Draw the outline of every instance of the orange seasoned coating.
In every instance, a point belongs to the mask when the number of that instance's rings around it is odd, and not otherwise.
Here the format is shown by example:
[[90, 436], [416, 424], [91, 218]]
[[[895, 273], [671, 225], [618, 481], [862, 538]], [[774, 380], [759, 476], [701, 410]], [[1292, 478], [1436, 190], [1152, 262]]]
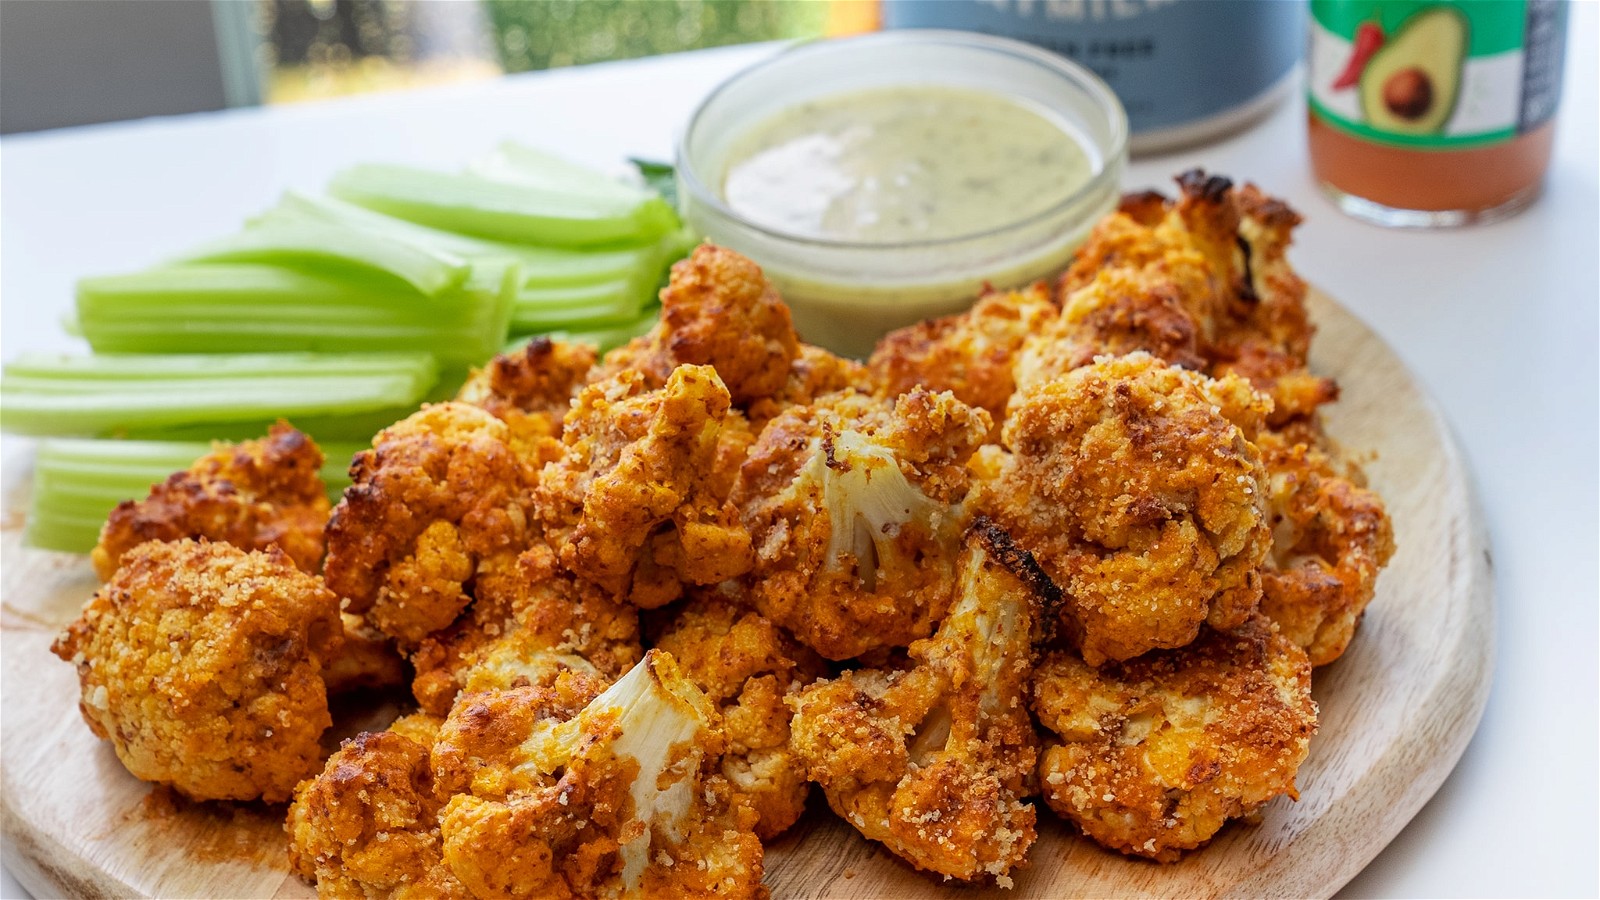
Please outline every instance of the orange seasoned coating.
[[611, 375], [628, 368], [640, 371], [651, 388], [663, 386], [678, 366], [711, 366], [727, 389], [733, 405], [742, 409], [759, 400], [779, 394], [790, 380], [791, 363], [801, 354], [789, 309], [757, 265], [739, 253], [707, 243], [673, 266], [668, 285], [661, 292], [662, 309], [659, 324], [648, 333], [607, 355], [603, 375]]
[[969, 532], [960, 575], [960, 596], [934, 636], [911, 645], [909, 666], [902, 669], [859, 668], [809, 687], [794, 698], [793, 744], [835, 811], [864, 835], [921, 869], [964, 880], [992, 878], [1002, 886], [1010, 886], [1009, 871], [1024, 864], [1035, 835], [1035, 810], [1021, 799], [1030, 794], [1038, 744], [1027, 710], [1027, 687], [1033, 671], [1033, 646], [1041, 632], [1040, 605], [1055, 598], [1054, 587], [1032, 560], [990, 521], [980, 518]]
[[477, 406], [509, 422], [518, 415], [537, 417], [551, 424], [558, 436], [560, 424], [578, 391], [586, 382], [597, 361], [594, 348], [588, 344], [557, 341], [543, 336], [531, 339], [520, 350], [496, 356], [480, 370], [476, 370], [458, 392], [457, 400]]
[[435, 793], [429, 750], [440, 720], [420, 715], [399, 720], [387, 731], [361, 734], [344, 742], [318, 775], [300, 784], [286, 821], [291, 870], [316, 886], [319, 896], [330, 898], [358, 897], [421, 900], [425, 898], [471, 898], [444, 864], [437, 814], [443, 802]]
[[1306, 285], [1287, 263], [1286, 252], [1300, 216], [1252, 185], [1235, 187], [1229, 179], [1194, 170], [1179, 176], [1180, 195], [1173, 201], [1151, 191], [1125, 198], [1120, 210], [1101, 221], [1060, 281], [1062, 317], [1027, 342], [1017, 364], [1017, 380], [1022, 389], [1047, 381], [1104, 354], [1120, 355], [1142, 350], [1166, 361], [1216, 377], [1235, 373], [1275, 400], [1268, 424], [1276, 428], [1314, 416], [1317, 407], [1338, 398], [1335, 382], [1307, 372], [1306, 357], [1313, 331], [1305, 307]]
[[[733, 506], [717, 496], [727, 482], [712, 475], [730, 410], [728, 392], [711, 367], [684, 365], [674, 370], [663, 387], [650, 391], [642, 374], [630, 369], [584, 388], [564, 424], [565, 457], [543, 469], [539, 489], [539, 511], [552, 544], [559, 548], [561, 563], [576, 574], [644, 608], [655, 608], [681, 596], [683, 584], [712, 584], [742, 575], [751, 565], [750, 539]], [[743, 428], [742, 420], [735, 418], [730, 428]]]
[[356, 690], [382, 688], [403, 684], [406, 672], [403, 659], [391, 639], [365, 621], [362, 617], [348, 613], [341, 613], [343, 639], [338, 650], [326, 662], [323, 678], [330, 695], [346, 693]]
[[498, 355], [480, 370], [475, 370], [458, 392], [456, 400], [484, 409], [507, 423], [520, 454], [544, 462], [559, 458], [562, 421], [578, 391], [587, 381], [597, 362], [595, 349], [587, 344], [556, 341], [542, 336], [531, 340], [519, 350]]
[[1265, 469], [1251, 438], [1259, 432], [1269, 403], [1239, 378], [1209, 379], [1140, 353], [1104, 359], [1025, 392], [1015, 405], [1003, 433], [1010, 456], [1001, 456], [978, 504], [1003, 524], [1066, 593], [1062, 624], [1090, 664], [1130, 658], [1153, 649], [1183, 646], [1195, 639], [1203, 622], [1222, 629], [1237, 627], [1254, 611], [1262, 595], [1259, 568], [1272, 540], [1266, 521]]
[[188, 540], [143, 543], [122, 554], [122, 564], [52, 645], [52, 652], [77, 666], [81, 689], [80, 712], [95, 735], [110, 741], [119, 759], [137, 778], [167, 785], [193, 799], [284, 801], [319, 762], [319, 736], [331, 723], [322, 675], [325, 660], [337, 652], [341, 629], [337, 600], [316, 577], [301, 572], [279, 548], [246, 552], [228, 544]]
[[752, 830], [757, 814], [731, 796], [727, 783], [714, 769], [722, 747], [715, 708], [685, 677], [668, 653], [654, 649], [617, 682], [584, 705], [578, 678], [553, 687], [519, 686], [463, 694], [439, 734], [432, 757], [439, 790], [452, 794], [439, 815], [445, 858], [452, 872], [478, 897], [763, 897], [761, 846]]
[[506, 683], [518, 673], [535, 676], [545, 661], [556, 669], [577, 667], [608, 684], [637, 662], [641, 654], [637, 611], [596, 586], [560, 569], [553, 549], [538, 544], [519, 556], [510, 590], [479, 598], [454, 625], [423, 640], [410, 658], [416, 672], [412, 690], [423, 710], [446, 716], [472, 670], [479, 669], [479, 679], [493, 672], [506, 673]]
[[538, 537], [531, 524], [532, 491], [538, 462], [517, 454], [510, 426], [486, 411], [463, 402], [430, 405], [376, 435], [373, 449], [358, 454], [352, 468], [353, 484], [345, 493], [328, 526], [327, 582], [346, 602], [348, 611], [366, 614], [368, 621], [407, 648], [454, 621], [476, 593], [491, 591], [512, 575], [517, 555]]
[[968, 491], [965, 464], [991, 427], [987, 412], [964, 405], [951, 394], [916, 389], [892, 402], [849, 391], [788, 409], [766, 426], [742, 467], [733, 494], [756, 547], [756, 563], [747, 581], [752, 604], [764, 615], [828, 659], [846, 659], [874, 649], [903, 646], [930, 633], [950, 602], [964, 514], [958, 505]]
[[803, 767], [790, 747], [790, 713], [784, 699], [825, 673], [823, 660], [764, 617], [742, 606], [740, 597], [702, 590], [676, 614], [653, 645], [672, 654], [686, 675], [721, 712], [727, 746], [719, 767], [731, 786], [760, 815], [754, 831], [763, 840], [773, 839], [793, 824], [803, 812], [810, 788]]
[[875, 374], [858, 361], [838, 356], [815, 345], [801, 344], [799, 353], [791, 363], [788, 380], [783, 388], [774, 396], [754, 402], [748, 407], [747, 416], [753, 436], [757, 436], [772, 419], [791, 407], [810, 404], [827, 395], [851, 389], [868, 393], [875, 392]]
[[91, 557], [100, 580], [109, 580], [124, 554], [138, 544], [152, 540], [168, 541], [202, 537], [254, 551], [278, 545], [301, 570], [316, 573], [323, 556], [323, 530], [329, 516], [329, 504], [320, 472], [324, 455], [310, 438], [281, 421], [263, 438], [234, 444], [214, 443], [212, 452], [152, 488], [146, 500], [121, 502], [111, 513]]
[[1393, 528], [1380, 496], [1362, 486], [1360, 470], [1352, 465], [1340, 465], [1332, 451], [1269, 433], [1259, 438], [1269, 479], [1268, 505], [1274, 545], [1262, 573], [1264, 593], [1261, 608], [1286, 636], [1306, 650], [1314, 667], [1330, 663], [1344, 653], [1374, 593], [1378, 574], [1395, 550]]
[[1095, 669], [1067, 650], [1053, 653], [1040, 665], [1034, 684], [1033, 707], [1041, 725], [1050, 732], [1037, 774], [1049, 808], [1078, 825], [1086, 835], [1108, 848], [1169, 863], [1211, 839], [1228, 819], [1249, 817], [1279, 794], [1297, 798], [1294, 779], [1316, 729], [1317, 707], [1311, 696], [1311, 665], [1300, 648], [1258, 615], [1234, 633], [1207, 631], [1194, 644]]
[[868, 362], [878, 391], [891, 398], [920, 387], [933, 391], [948, 390], [964, 403], [987, 410], [997, 429], [1004, 419], [1007, 403], [1016, 388], [1014, 369], [1017, 354], [1026, 339], [1055, 321], [1059, 314], [1046, 285], [1041, 282], [1022, 290], [985, 292], [971, 309], [960, 314], [924, 321], [890, 333], [880, 340]]

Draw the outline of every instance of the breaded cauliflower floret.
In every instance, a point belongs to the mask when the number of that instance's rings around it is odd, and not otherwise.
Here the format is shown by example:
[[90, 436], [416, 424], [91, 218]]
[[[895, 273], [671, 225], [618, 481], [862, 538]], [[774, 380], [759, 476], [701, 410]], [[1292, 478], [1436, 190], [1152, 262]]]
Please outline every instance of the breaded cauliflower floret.
[[740, 607], [738, 598], [702, 591], [677, 613], [653, 645], [674, 655], [686, 677], [705, 692], [709, 701], [720, 708], [728, 747], [721, 760], [721, 771], [736, 793], [740, 794], [760, 815], [754, 831], [763, 841], [776, 837], [803, 814], [809, 787], [803, 767], [790, 748], [790, 712], [784, 699], [825, 672], [821, 659], [757, 612]]
[[1328, 664], [1343, 654], [1374, 592], [1379, 570], [1388, 563], [1395, 549], [1393, 527], [1380, 496], [1362, 487], [1358, 468], [1340, 465], [1329, 451], [1268, 432], [1259, 438], [1269, 479], [1269, 507], [1274, 545], [1262, 573], [1264, 594], [1260, 608], [1282, 632], [1306, 650], [1314, 667]]
[[564, 423], [565, 457], [543, 469], [539, 488], [540, 512], [552, 544], [558, 547], [562, 564], [579, 575], [643, 608], [655, 608], [681, 596], [682, 584], [712, 584], [742, 575], [751, 565], [750, 539], [734, 507], [717, 496], [718, 481], [713, 474], [724, 423], [729, 421], [729, 394], [711, 367], [683, 365], [673, 371], [663, 388], [648, 391], [644, 377], [631, 369], [585, 388]]
[[661, 292], [662, 309], [659, 323], [652, 331], [607, 355], [603, 374], [611, 375], [629, 368], [641, 371], [651, 389], [664, 385], [678, 365], [711, 366], [728, 390], [733, 405], [742, 409], [759, 400], [777, 395], [790, 380], [790, 366], [801, 351], [788, 308], [757, 265], [734, 251], [706, 243], [672, 267], [669, 283]]
[[119, 565], [121, 556], [134, 546], [149, 540], [174, 541], [187, 537], [226, 542], [245, 550], [261, 550], [278, 545], [301, 570], [316, 573], [323, 556], [323, 530], [329, 516], [329, 503], [320, 473], [324, 455], [310, 438], [281, 421], [264, 438], [233, 444], [215, 443], [211, 452], [152, 488], [146, 500], [121, 502], [111, 513], [91, 557], [100, 580], [108, 580]]
[[1014, 370], [1017, 354], [1026, 339], [1054, 322], [1059, 314], [1044, 283], [1038, 283], [1024, 290], [985, 293], [970, 310], [961, 314], [925, 321], [890, 333], [880, 340], [868, 363], [880, 392], [891, 398], [921, 386], [933, 391], [949, 390], [963, 403], [988, 410], [996, 429], [1003, 422], [1007, 403], [1016, 388]]
[[343, 743], [317, 776], [299, 784], [286, 821], [291, 870], [316, 886], [321, 897], [416, 898], [466, 898], [471, 896], [444, 864], [437, 818], [443, 802], [435, 793], [429, 752], [441, 720], [417, 714], [400, 720], [383, 732], [365, 732]]
[[1020, 799], [1028, 795], [1037, 755], [1036, 737], [1027, 710], [1027, 687], [1033, 670], [1033, 646], [1041, 626], [1040, 601], [1054, 596], [1054, 586], [996, 525], [980, 518], [969, 532], [960, 575], [959, 598], [934, 636], [910, 646], [911, 667], [901, 670], [855, 669], [832, 681], [818, 682], [794, 699], [793, 744], [835, 811], [861, 832], [919, 868], [968, 881], [992, 875], [1001, 886], [1010, 886], [1009, 871], [1024, 864], [1035, 835], [1035, 809]]
[[1126, 196], [1120, 210], [1102, 220], [1061, 280], [1062, 319], [1029, 340], [1018, 364], [1018, 383], [1023, 389], [1045, 382], [1103, 354], [1118, 355], [1143, 350], [1168, 362], [1218, 377], [1235, 373], [1275, 400], [1268, 423], [1274, 428], [1313, 417], [1318, 406], [1338, 398], [1335, 382], [1307, 372], [1306, 357], [1313, 332], [1305, 307], [1306, 286], [1285, 259], [1292, 230], [1301, 220], [1290, 208], [1251, 185], [1236, 188], [1229, 179], [1194, 170], [1179, 175], [1180, 196], [1174, 201], [1152, 192]]
[[359, 453], [352, 467], [353, 484], [345, 493], [328, 526], [328, 557], [324, 571], [329, 587], [346, 600], [349, 612], [364, 613], [372, 624], [407, 647], [452, 623], [476, 594], [497, 590], [513, 572], [516, 556], [536, 538], [529, 524], [536, 462], [517, 454], [509, 426], [489, 413], [466, 403], [448, 402], [429, 406], [377, 434], [373, 449]]
[[1266, 482], [1259, 452], [1249, 439], [1259, 431], [1268, 403], [1237, 377], [1214, 381], [1141, 354], [1103, 359], [1022, 394], [1003, 432], [1010, 456], [1001, 458], [979, 504], [1031, 552], [1066, 594], [1063, 624], [1090, 664], [1130, 658], [1153, 649], [1182, 646], [1195, 638], [1203, 622], [1222, 629], [1237, 627], [1257, 608], [1261, 593], [1259, 567], [1271, 543], [1265, 514]]
[[1030, 385], [1041, 382], [1040, 374], [1052, 376], [1089, 364], [1100, 355], [1123, 355], [1143, 350], [1170, 364], [1204, 372], [1207, 363], [1201, 352], [1198, 327], [1192, 313], [1187, 309], [1179, 287], [1162, 271], [1158, 274], [1127, 268], [1112, 268], [1096, 272], [1090, 282], [1063, 296], [1062, 316], [1037, 333], [1029, 343]]
[[553, 550], [539, 544], [518, 557], [512, 592], [479, 600], [452, 626], [423, 640], [411, 657], [416, 674], [412, 689], [423, 710], [446, 716], [470, 671], [482, 690], [490, 681], [506, 687], [518, 676], [539, 681], [546, 661], [558, 668], [578, 668], [608, 684], [634, 665], [641, 656], [637, 611], [596, 586], [560, 569]]
[[304, 574], [278, 548], [247, 552], [223, 543], [185, 540], [141, 544], [124, 553], [121, 566], [52, 645], [53, 653], [77, 666], [81, 688], [80, 711], [93, 733], [111, 742], [119, 759], [137, 778], [168, 785], [191, 798], [282, 801], [319, 762], [319, 737], [331, 723], [322, 675], [325, 660], [337, 651], [341, 631], [337, 600], [315, 576]]
[[846, 659], [876, 648], [903, 646], [929, 634], [949, 604], [963, 515], [957, 506], [968, 490], [965, 463], [991, 426], [987, 412], [964, 405], [947, 392], [938, 395], [918, 388], [892, 403], [848, 391], [788, 410], [767, 425], [742, 467], [733, 494], [756, 547], [756, 563], [748, 582], [751, 599], [758, 610], [828, 659]]
[[453, 795], [439, 814], [445, 860], [454, 875], [476, 895], [488, 897], [763, 897], [761, 845], [753, 832], [755, 812], [731, 799], [727, 784], [715, 771], [721, 743], [716, 711], [665, 652], [652, 649], [637, 666], [572, 716], [572, 698], [532, 686], [463, 694], [440, 733], [432, 758], [440, 789]]
[[521, 350], [498, 355], [470, 377], [458, 392], [456, 400], [484, 409], [507, 423], [520, 452], [525, 456], [547, 461], [559, 458], [562, 422], [574, 399], [596, 365], [595, 349], [587, 344], [554, 341], [547, 337], [538, 337], [529, 341]]
[[1258, 615], [1233, 634], [1207, 631], [1195, 644], [1096, 669], [1066, 651], [1053, 654], [1040, 665], [1034, 686], [1034, 709], [1042, 725], [1052, 733], [1039, 764], [1039, 781], [1047, 804], [1097, 842], [1122, 852], [1168, 862], [1208, 841], [1228, 819], [1250, 816], [1280, 793], [1295, 797], [1294, 777], [1316, 728], [1317, 708], [1311, 696], [1311, 666], [1302, 651]]

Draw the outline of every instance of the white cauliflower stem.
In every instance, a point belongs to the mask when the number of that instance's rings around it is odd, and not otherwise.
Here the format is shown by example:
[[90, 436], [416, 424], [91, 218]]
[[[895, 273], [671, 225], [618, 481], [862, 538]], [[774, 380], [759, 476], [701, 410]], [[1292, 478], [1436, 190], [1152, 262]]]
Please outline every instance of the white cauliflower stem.
[[745, 897], [759, 894], [762, 869], [755, 811], [735, 800], [716, 766], [724, 745], [718, 713], [703, 693], [685, 678], [670, 653], [654, 649], [605, 691], [582, 671], [567, 669], [540, 685], [518, 678], [509, 687], [462, 692], [439, 734], [431, 759], [442, 793], [453, 794], [438, 814], [444, 859], [456, 877], [476, 896], [605, 898], [624, 897]]
[[[670, 655], [653, 652], [587, 706], [577, 717], [535, 732], [524, 744], [528, 766], [540, 776], [548, 776], [587, 750], [585, 743], [597, 735], [610, 734], [609, 753], [619, 760], [631, 760], [638, 766], [630, 791], [635, 826], [625, 828], [619, 848], [624, 894], [638, 892], [642, 873], [650, 861], [652, 836], [658, 833], [671, 845], [682, 843], [693, 807], [695, 781], [705, 756], [704, 741], [713, 713], [702, 694], [679, 675]], [[670, 666], [670, 673], [657, 674]]]
[[828, 566], [839, 567], [853, 559], [863, 588], [874, 590], [881, 570], [914, 562], [897, 551], [894, 543], [903, 525], [915, 522], [931, 533], [948, 536], [957, 519], [946, 506], [930, 499], [906, 478], [893, 451], [870, 440], [861, 433], [849, 429], [835, 434], [827, 426], [803, 478], [820, 486], [824, 505], [832, 527], [827, 552]]

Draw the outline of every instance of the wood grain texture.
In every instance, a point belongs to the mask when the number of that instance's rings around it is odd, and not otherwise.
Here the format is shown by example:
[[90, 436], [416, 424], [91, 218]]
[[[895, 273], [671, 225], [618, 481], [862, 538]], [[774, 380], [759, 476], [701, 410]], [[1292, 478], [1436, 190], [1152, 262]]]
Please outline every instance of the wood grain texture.
[[[1493, 637], [1492, 583], [1486, 538], [1459, 453], [1437, 411], [1393, 352], [1361, 323], [1319, 294], [1312, 297], [1312, 314], [1322, 328], [1313, 352], [1312, 368], [1340, 379], [1344, 398], [1329, 412], [1329, 430], [1354, 452], [1371, 455], [1366, 471], [1394, 518], [1399, 551], [1379, 580], [1377, 597], [1347, 655], [1313, 678], [1322, 723], [1298, 779], [1300, 802], [1273, 801], [1259, 826], [1229, 825], [1207, 848], [1169, 866], [1125, 858], [1093, 846], [1044, 810], [1030, 868], [1018, 873], [1013, 891], [949, 888], [907, 867], [829, 815], [817, 796], [807, 817], [767, 851], [767, 880], [775, 898], [1044, 897], [1329, 896], [1357, 873], [1399, 832], [1448, 775], [1473, 733], [1487, 698]], [[22, 549], [19, 545], [26, 473], [11, 472], [3, 536], [0, 633], [0, 821], [8, 838], [6, 863], [22, 883], [41, 896], [311, 897], [313, 890], [287, 873], [281, 809], [251, 804], [194, 804], [175, 800], [126, 774], [108, 745], [95, 739], [78, 717], [75, 670], [50, 655], [47, 646], [96, 585], [84, 558]]]

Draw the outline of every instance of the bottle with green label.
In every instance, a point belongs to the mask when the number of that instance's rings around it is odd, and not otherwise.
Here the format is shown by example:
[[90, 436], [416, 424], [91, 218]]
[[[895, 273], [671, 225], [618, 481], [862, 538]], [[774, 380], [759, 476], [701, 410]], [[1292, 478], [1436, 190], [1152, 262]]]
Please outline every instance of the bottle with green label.
[[1556, 109], [1560, 98], [1567, 15], [1566, 0], [1312, 0], [1308, 71], [1309, 143], [1314, 173], [1328, 194], [1347, 212], [1386, 225], [1424, 227], [1452, 226], [1502, 217], [1525, 207], [1537, 195], [1550, 158]]

